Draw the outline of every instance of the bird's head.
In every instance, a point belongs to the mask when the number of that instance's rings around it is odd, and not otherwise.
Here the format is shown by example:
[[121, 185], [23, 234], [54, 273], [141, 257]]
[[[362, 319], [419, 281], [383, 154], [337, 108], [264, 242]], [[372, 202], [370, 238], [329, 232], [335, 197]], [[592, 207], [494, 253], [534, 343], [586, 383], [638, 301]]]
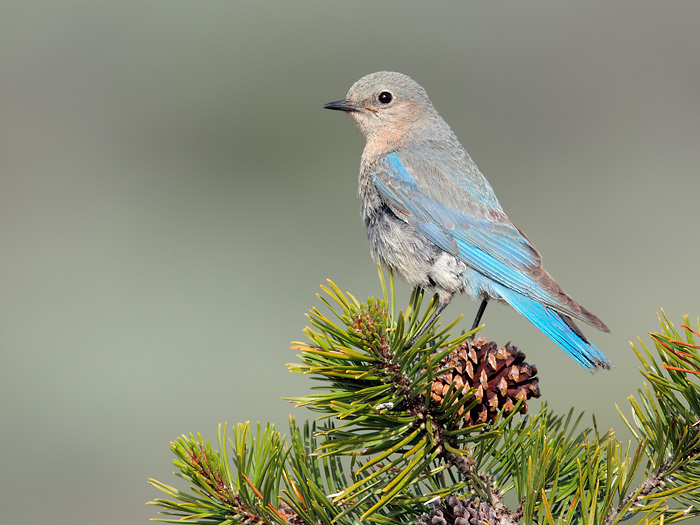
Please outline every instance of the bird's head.
[[366, 138], [369, 145], [373, 144], [378, 147], [382, 144], [395, 143], [409, 133], [419, 130], [428, 131], [441, 121], [422, 87], [408, 76], [394, 72], [378, 72], [366, 76], [357, 81], [350, 89], [346, 98], [325, 104], [324, 108], [348, 112]]

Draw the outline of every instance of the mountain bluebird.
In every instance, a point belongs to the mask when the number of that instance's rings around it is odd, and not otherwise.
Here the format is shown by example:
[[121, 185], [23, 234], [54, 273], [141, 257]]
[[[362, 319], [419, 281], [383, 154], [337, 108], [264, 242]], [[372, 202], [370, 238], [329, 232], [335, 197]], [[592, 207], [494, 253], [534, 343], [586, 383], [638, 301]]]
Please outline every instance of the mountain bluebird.
[[440, 300], [432, 322], [447, 305], [455, 293], [464, 292], [483, 301], [473, 327], [478, 325], [489, 298], [506, 302], [555, 342], [580, 365], [592, 371], [610, 367], [610, 361], [589, 342], [572, 319], [578, 320], [606, 332], [610, 331], [603, 322], [571, 298], [543, 268], [540, 254], [530, 240], [506, 216], [489, 184], [451, 130], [432, 105], [424, 89], [409, 77], [396, 72], [380, 72], [364, 76], [352, 86], [345, 99], [328, 103], [323, 107], [348, 113], [366, 138], [359, 178], [362, 216], [366, 226], [372, 255], [378, 263], [398, 273], [412, 285], [434, 289]]

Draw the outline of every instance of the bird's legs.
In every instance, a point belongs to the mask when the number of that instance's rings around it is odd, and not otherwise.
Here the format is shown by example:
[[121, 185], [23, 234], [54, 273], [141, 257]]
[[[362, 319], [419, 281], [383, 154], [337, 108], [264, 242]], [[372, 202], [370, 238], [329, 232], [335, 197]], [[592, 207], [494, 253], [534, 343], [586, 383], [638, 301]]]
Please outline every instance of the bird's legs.
[[[449, 298], [447, 301], [440, 301], [438, 307], [428, 320], [414, 337], [406, 344], [405, 349], [411, 348], [415, 343], [434, 322], [450, 302]], [[489, 298], [485, 296], [480, 305], [470, 331], [476, 329], [479, 325], [488, 303]]]
[[484, 313], [489, 300], [486, 296], [482, 301], [478, 310], [470, 331], [476, 329], [479, 325], [482, 317]]
[[450, 302], [449, 300], [445, 301], [440, 301], [437, 308], [428, 320], [419, 331], [406, 345], [404, 349], [408, 349], [412, 347], [415, 343], [425, 332], [434, 322]]

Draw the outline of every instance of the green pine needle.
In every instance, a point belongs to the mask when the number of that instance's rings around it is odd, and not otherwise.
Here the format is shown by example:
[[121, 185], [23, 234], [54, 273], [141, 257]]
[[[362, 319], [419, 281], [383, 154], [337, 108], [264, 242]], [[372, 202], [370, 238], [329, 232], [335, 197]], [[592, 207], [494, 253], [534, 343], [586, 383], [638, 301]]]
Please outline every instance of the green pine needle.
[[[543, 403], [539, 412], [519, 415], [520, 400], [512, 412], [489, 423], [464, 428], [462, 414], [477, 406], [473, 393], [450, 384], [439, 403], [430, 398], [433, 381], [447, 370], [440, 369], [446, 356], [473, 334], [451, 335], [460, 317], [441, 328], [438, 321], [425, 328], [425, 324], [438, 307], [437, 298], [429, 298], [417, 287], [403, 311], [395, 305], [393, 274], [379, 271], [381, 295], [362, 302], [329, 280], [319, 298], [325, 309], [311, 309], [305, 342], [293, 343], [301, 362], [288, 365], [290, 371], [307, 375], [318, 383], [310, 394], [289, 399], [318, 413], [318, 422], [298, 426], [291, 416], [289, 441], [271, 426], [236, 424], [229, 440], [226, 425], [220, 426], [215, 446], [198, 434], [183, 436], [171, 444], [178, 476], [189, 484], [187, 492], [152, 479], [148, 481], [167, 497], [148, 502], [160, 508], [157, 521], [200, 525], [257, 523], [274, 524], [296, 523], [351, 525], [360, 521], [387, 524], [418, 521], [427, 501], [456, 494], [477, 498], [498, 509], [505, 523], [613, 525], [633, 517], [651, 525], [676, 523], [700, 514], [700, 321], [695, 329], [686, 316], [678, 331], [662, 311], [660, 332], [649, 334], [654, 345], [632, 345], [646, 382], [630, 400], [630, 414], [617, 407], [623, 422], [632, 432], [634, 443], [619, 443], [612, 431], [599, 434], [595, 417], [591, 427], [581, 427], [582, 415], [571, 410], [563, 416], [556, 415]], [[503, 494], [514, 491], [518, 508], [510, 510], [504, 505]], [[413, 344], [407, 345], [424, 326], [425, 333]]]

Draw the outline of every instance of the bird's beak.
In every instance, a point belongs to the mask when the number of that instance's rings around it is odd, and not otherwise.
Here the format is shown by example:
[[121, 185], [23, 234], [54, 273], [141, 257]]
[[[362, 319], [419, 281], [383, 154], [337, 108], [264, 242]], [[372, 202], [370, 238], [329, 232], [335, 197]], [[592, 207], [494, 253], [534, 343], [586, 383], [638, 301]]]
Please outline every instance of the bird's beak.
[[330, 102], [324, 105], [323, 108], [327, 109], [344, 111], [347, 112], [353, 112], [358, 111], [363, 107], [346, 99], [341, 100]]

